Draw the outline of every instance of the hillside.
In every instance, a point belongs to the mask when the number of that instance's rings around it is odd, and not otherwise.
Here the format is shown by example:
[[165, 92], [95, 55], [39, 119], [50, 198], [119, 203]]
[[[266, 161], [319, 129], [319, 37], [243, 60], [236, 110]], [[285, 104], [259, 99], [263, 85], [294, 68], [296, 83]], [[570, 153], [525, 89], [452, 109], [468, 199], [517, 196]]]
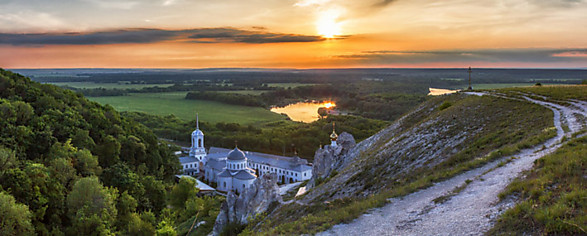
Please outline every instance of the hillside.
[[[531, 167], [532, 161], [554, 151], [561, 146], [560, 141], [585, 132], [585, 119], [587, 115], [585, 109], [585, 85], [566, 88], [564, 94], [553, 88], [549, 97], [532, 93], [534, 88], [523, 90], [503, 90], [469, 93], [462, 93], [434, 98], [429, 100], [382, 131], [358, 144], [345, 156], [345, 163], [317, 186], [291, 204], [280, 207], [267, 217], [271, 220], [249, 227], [246, 232], [264, 232], [268, 234], [313, 233], [326, 230], [338, 223], [353, 223], [337, 226], [327, 233], [335, 234], [375, 234], [383, 232], [399, 234], [433, 234], [437, 232], [470, 232], [472, 226], [477, 230], [487, 230], [490, 223], [485, 223], [499, 215], [499, 209], [495, 203], [498, 194], [510, 180], [523, 170]], [[382, 207], [375, 212], [362, 216], [369, 208]], [[452, 220], [462, 218], [457, 227]]]
[[[182, 222], [202, 209], [201, 205], [208, 204], [210, 208], [219, 206], [219, 202], [211, 199], [192, 199], [197, 191], [192, 187], [194, 182], [187, 182], [189, 194], [169, 192], [175, 185], [174, 177], [179, 171], [178, 160], [165, 143], [161, 143], [153, 133], [144, 126], [122, 117], [111, 107], [89, 101], [80, 94], [51, 85], [43, 85], [20, 75], [0, 69], [0, 168], [0, 235], [78, 235], [155, 234], [156, 230], [163, 232], [175, 231], [169, 225]], [[170, 208], [168, 200], [182, 194], [186, 196], [179, 203]], [[188, 199], [192, 201], [190, 210], [184, 212], [184, 205]], [[207, 217], [207, 209], [199, 215]]]

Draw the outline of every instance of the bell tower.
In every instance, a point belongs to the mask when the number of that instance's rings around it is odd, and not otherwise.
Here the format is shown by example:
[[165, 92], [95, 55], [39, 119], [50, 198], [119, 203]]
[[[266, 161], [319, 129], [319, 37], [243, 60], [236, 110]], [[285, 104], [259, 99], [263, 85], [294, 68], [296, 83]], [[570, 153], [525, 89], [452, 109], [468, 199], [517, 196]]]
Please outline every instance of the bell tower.
[[203, 132], [199, 129], [199, 117], [197, 113], [196, 116], [196, 130], [193, 131], [191, 135], [191, 146], [189, 154], [189, 156], [197, 158], [200, 161], [204, 161], [204, 157], [206, 156], [205, 148], [204, 147], [204, 136]]

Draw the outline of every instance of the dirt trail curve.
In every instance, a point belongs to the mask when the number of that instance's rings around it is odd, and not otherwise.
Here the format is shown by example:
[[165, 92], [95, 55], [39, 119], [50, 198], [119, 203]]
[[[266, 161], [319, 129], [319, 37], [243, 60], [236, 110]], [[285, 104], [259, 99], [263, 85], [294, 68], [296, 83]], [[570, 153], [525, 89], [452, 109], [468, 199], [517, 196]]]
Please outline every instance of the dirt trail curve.
[[[545, 149], [540, 144], [533, 148], [525, 149], [512, 156], [519, 157], [508, 164], [498, 167], [500, 162], [511, 157], [505, 157], [479, 168], [464, 173], [425, 189], [400, 198], [392, 198], [386, 206], [373, 210], [350, 223], [337, 225], [318, 235], [478, 235], [484, 233], [492, 227], [492, 222], [506, 209], [513, 206], [513, 201], [498, 201], [498, 194], [516, 177], [523, 171], [531, 168], [535, 160], [553, 152], [560, 147], [562, 138], [582, 129], [587, 128], [584, 122], [587, 117], [587, 110], [585, 102], [574, 100], [572, 105], [567, 107], [554, 103], [532, 99], [526, 96], [521, 97], [526, 100], [546, 107], [554, 111], [554, 125], [557, 130], [557, 136], [544, 143]], [[463, 190], [442, 203], [435, 204], [433, 200], [439, 197], [446, 196], [452, 190], [465, 184], [466, 180], [473, 180]], [[471, 95], [483, 96], [491, 94], [479, 93], [467, 93]], [[562, 128], [563, 124], [569, 127], [567, 132]]]

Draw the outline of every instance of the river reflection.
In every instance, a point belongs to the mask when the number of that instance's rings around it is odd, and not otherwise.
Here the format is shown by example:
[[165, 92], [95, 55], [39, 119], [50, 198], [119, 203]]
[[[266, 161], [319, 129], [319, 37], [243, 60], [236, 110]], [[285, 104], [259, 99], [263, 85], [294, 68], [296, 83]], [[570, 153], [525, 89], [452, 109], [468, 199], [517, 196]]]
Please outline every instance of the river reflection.
[[271, 108], [272, 113], [273, 112], [286, 114], [291, 120], [295, 121], [299, 121], [307, 123], [315, 121], [319, 119], [318, 109], [321, 107], [330, 108], [336, 105], [332, 102], [324, 102], [320, 103], [314, 102], [298, 102], [300, 103], [291, 104], [287, 106], [283, 107], [277, 107]]
[[436, 96], [441, 95], [449, 94], [458, 92], [459, 90], [440, 89], [438, 88], [429, 88], [429, 93], [428, 95]]

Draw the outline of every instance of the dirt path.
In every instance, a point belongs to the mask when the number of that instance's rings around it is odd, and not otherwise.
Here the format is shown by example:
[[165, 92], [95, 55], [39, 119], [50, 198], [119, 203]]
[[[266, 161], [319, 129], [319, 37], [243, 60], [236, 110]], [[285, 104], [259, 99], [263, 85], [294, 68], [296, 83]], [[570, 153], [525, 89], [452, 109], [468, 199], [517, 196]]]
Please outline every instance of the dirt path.
[[[505, 157], [479, 168], [464, 173], [445, 181], [436, 184], [429, 188], [413, 193], [401, 198], [390, 199], [390, 203], [381, 208], [375, 209], [350, 223], [337, 225], [327, 231], [320, 233], [320, 235], [478, 235], [492, 228], [492, 221], [506, 209], [514, 205], [512, 201], [506, 201], [498, 202], [498, 194], [516, 177], [523, 171], [532, 167], [534, 160], [553, 152], [562, 145], [560, 141], [566, 136], [581, 129], [587, 128], [584, 121], [587, 116], [587, 112], [582, 103], [575, 101], [573, 106], [567, 107], [553, 103], [536, 100], [525, 96], [523, 98], [529, 101], [546, 107], [552, 110], [554, 114], [554, 125], [557, 130], [557, 136], [544, 143], [545, 149], [540, 145], [533, 148], [525, 149], [513, 156], [518, 157], [507, 164], [499, 167], [501, 161], [510, 159], [512, 157]], [[466, 186], [462, 190], [451, 197], [447, 194], [459, 186]], [[434, 199], [444, 196], [448, 196], [444, 202], [435, 203]], [[484, 96], [490, 94], [478, 93], [471, 93], [470, 95]], [[570, 128], [565, 132], [563, 124]], [[466, 185], [467, 180], [472, 181]]]

